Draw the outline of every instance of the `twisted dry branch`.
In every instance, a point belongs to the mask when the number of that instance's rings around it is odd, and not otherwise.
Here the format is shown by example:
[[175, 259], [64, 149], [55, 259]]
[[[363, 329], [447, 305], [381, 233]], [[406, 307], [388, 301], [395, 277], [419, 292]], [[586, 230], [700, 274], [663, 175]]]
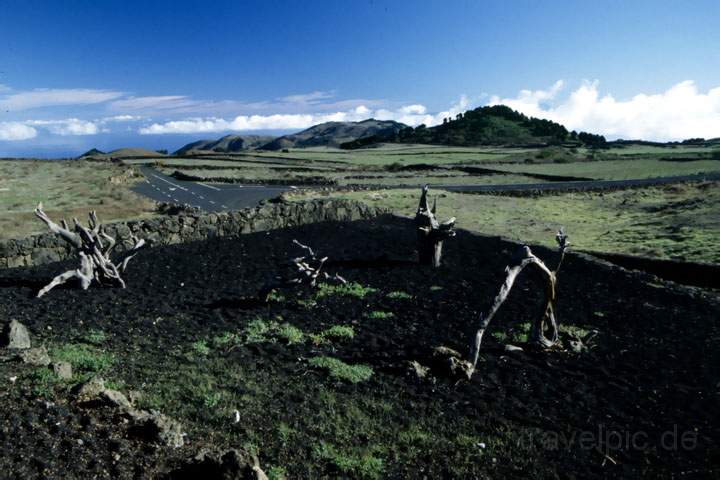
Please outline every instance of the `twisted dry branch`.
[[552, 272], [539, 258], [534, 255], [528, 246], [522, 246], [509, 265], [505, 269], [506, 277], [487, 315], [480, 317], [480, 325], [477, 331], [467, 364], [464, 369], [469, 379], [476, 368], [483, 335], [490, 322], [507, 298], [519, 274], [528, 266], [533, 265], [545, 280], [545, 306], [543, 314], [533, 323], [529, 341], [544, 348], [550, 348], [558, 342], [558, 326], [556, 318], [557, 288], [557, 275], [564, 259], [566, 250], [569, 245], [567, 236], [561, 227], [556, 236], [560, 254], [557, 267]]
[[125, 271], [129, 262], [146, 244], [145, 240], [131, 235], [134, 246], [119, 256], [119, 260], [113, 261], [111, 255], [117, 244], [116, 240], [105, 232], [94, 211], [90, 212], [88, 222], [89, 228], [84, 227], [76, 218], [73, 219], [74, 231], [69, 228], [67, 222], [63, 219], [60, 226], [52, 221], [44, 211], [41, 202], [35, 210], [35, 215], [46, 224], [51, 232], [58, 235], [75, 249], [80, 259], [80, 268], [60, 274], [38, 292], [37, 297], [41, 297], [57, 286], [65, 283], [74, 278], [78, 279], [83, 290], [87, 290], [94, 280], [100, 284], [110, 283], [118, 285], [125, 289], [125, 283], [121, 276]]

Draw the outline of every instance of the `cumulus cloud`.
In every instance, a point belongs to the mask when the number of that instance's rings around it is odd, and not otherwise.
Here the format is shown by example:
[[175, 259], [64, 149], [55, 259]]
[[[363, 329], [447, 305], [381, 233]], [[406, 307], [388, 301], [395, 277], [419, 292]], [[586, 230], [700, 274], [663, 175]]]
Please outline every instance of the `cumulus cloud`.
[[0, 141], [18, 141], [31, 139], [37, 137], [37, 130], [20, 122], [0, 122]]
[[17, 92], [8, 89], [4, 90], [0, 90], [0, 108], [5, 110], [18, 111], [47, 107], [77, 105], [86, 105], [102, 103], [121, 97], [124, 93], [115, 91], [106, 90], [84, 89], [38, 89]]
[[693, 137], [715, 138], [720, 136], [720, 87], [711, 88], [706, 92], [701, 92], [693, 81], [685, 80], [660, 93], [638, 94], [628, 99], [617, 99], [609, 93], [601, 94], [598, 81], [585, 82], [565, 98], [557, 98], [564, 85], [562, 81], [557, 82], [548, 90], [523, 90], [514, 98], [491, 97], [489, 104], [503, 104], [531, 116], [549, 119], [565, 125], [568, 129], [602, 134], [612, 138], [640, 139], [660, 141], [680, 140]]
[[98, 125], [93, 122], [82, 120], [75, 118], [68, 118], [70, 119], [56, 120], [30, 120], [24, 123], [29, 126], [37, 126], [47, 129], [50, 133], [62, 136], [89, 135], [94, 135], [100, 132]]
[[467, 97], [463, 96], [450, 109], [434, 114], [427, 113], [427, 108], [419, 103], [400, 107], [392, 110], [386, 109], [372, 109], [365, 105], [360, 105], [348, 110], [331, 112], [299, 114], [241, 115], [229, 120], [215, 117], [203, 118], [199, 117], [153, 124], [140, 128], [138, 133], [145, 134], [185, 134], [230, 131], [277, 130], [301, 130], [320, 123], [335, 121], [339, 122], [360, 121], [370, 118], [381, 120], [392, 120], [412, 126], [423, 124], [430, 126], [436, 125], [442, 122], [443, 118], [450, 117], [467, 110], [469, 103]]

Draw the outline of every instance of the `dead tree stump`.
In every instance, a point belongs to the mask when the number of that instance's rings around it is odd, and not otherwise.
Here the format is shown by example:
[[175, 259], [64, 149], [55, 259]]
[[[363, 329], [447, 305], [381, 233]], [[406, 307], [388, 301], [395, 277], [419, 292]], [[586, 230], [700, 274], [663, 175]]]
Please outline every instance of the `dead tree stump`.
[[440, 224], [435, 217], [437, 206], [437, 196], [434, 200], [432, 209], [429, 206], [427, 196], [429, 185], [424, 185], [414, 221], [417, 229], [417, 246], [419, 262], [422, 265], [431, 265], [434, 267], [440, 267], [442, 256], [442, 249], [444, 240], [455, 235], [454, 225], [456, 220], [455, 216]]
[[79, 279], [82, 290], [87, 290], [93, 281], [99, 284], [115, 284], [125, 289], [125, 283], [121, 276], [124, 272], [129, 262], [146, 243], [144, 239], [137, 239], [134, 235], [130, 238], [134, 241], [134, 246], [122, 254], [114, 262], [111, 257], [116, 245], [116, 239], [107, 235], [99, 222], [95, 211], [91, 211], [89, 215], [89, 228], [84, 227], [74, 218], [74, 231], [70, 230], [65, 220], [61, 221], [62, 226], [55, 223], [44, 213], [42, 202], [35, 208], [35, 215], [48, 226], [51, 232], [57, 234], [74, 248], [80, 259], [80, 265], [77, 269], [68, 271], [57, 276], [47, 285], [38, 292], [37, 297], [41, 297], [57, 286], [65, 283], [74, 278]]

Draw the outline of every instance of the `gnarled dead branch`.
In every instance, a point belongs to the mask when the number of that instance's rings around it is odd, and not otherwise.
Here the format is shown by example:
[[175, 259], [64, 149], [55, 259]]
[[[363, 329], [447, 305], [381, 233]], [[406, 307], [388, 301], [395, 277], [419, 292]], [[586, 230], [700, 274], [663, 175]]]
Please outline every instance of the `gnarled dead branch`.
[[533, 323], [529, 340], [533, 343], [545, 348], [549, 348], [558, 342], [558, 326], [556, 317], [557, 287], [557, 275], [564, 259], [566, 250], [569, 245], [566, 234], [561, 228], [556, 235], [560, 256], [557, 267], [552, 271], [537, 257], [533, 254], [528, 246], [522, 246], [505, 270], [506, 277], [487, 315], [481, 316], [479, 329], [476, 334], [466, 370], [469, 378], [476, 368], [483, 335], [490, 322], [507, 298], [518, 276], [526, 266], [533, 265], [545, 280], [545, 306], [543, 315]]
[[297, 269], [297, 276], [275, 283], [266, 285], [259, 291], [258, 298], [265, 302], [272, 291], [281, 288], [288, 288], [305, 285], [315, 289], [320, 281], [328, 281], [346, 284], [347, 282], [343, 277], [336, 273], [331, 275], [324, 271], [323, 268], [328, 258], [327, 256], [319, 258], [311, 247], [303, 244], [296, 240], [293, 240], [293, 244], [299, 247], [306, 252], [306, 255], [295, 258], [291, 260]]
[[38, 292], [37, 297], [41, 297], [57, 286], [65, 283], [72, 278], [77, 278], [83, 290], [88, 289], [93, 281], [102, 284], [115, 284], [125, 288], [125, 283], [121, 276], [125, 271], [129, 261], [146, 245], [145, 240], [131, 236], [134, 246], [125, 252], [115, 261], [110, 258], [116, 245], [116, 239], [106, 234], [98, 220], [95, 211], [91, 211], [89, 215], [88, 228], [84, 227], [77, 219], [73, 219], [74, 231], [69, 228], [65, 220], [61, 220], [61, 225], [54, 223], [43, 210], [43, 206], [41, 202], [35, 210], [35, 215], [47, 225], [51, 232], [58, 235], [75, 249], [80, 259], [80, 265], [78, 269], [68, 271], [57, 276], [47, 285]]
[[437, 200], [437, 196], [434, 200], [432, 209], [430, 209], [427, 194], [430, 186], [424, 185], [414, 221], [417, 229], [417, 247], [420, 264], [439, 267], [441, 263], [443, 241], [446, 239], [455, 235], [454, 226], [456, 219], [453, 217], [443, 223], [439, 223], [436, 218]]

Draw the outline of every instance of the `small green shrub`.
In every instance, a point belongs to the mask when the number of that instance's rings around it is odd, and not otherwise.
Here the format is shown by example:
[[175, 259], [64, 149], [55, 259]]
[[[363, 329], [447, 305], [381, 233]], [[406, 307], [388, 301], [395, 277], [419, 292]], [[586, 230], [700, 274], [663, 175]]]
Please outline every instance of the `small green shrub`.
[[384, 464], [383, 460], [370, 454], [358, 455], [348, 453], [340, 451], [333, 445], [322, 441], [320, 444], [314, 446], [312, 454], [316, 459], [328, 462], [332, 464], [344, 475], [352, 478], [375, 479], [381, 478], [384, 471]]
[[82, 340], [86, 343], [93, 345], [99, 346], [103, 344], [107, 339], [106, 335], [104, 331], [95, 329], [90, 329], [87, 334], [82, 337]]
[[285, 340], [289, 344], [294, 344], [303, 342], [305, 336], [303, 332], [298, 328], [287, 323], [283, 323], [276, 328], [276, 333], [278, 338]]
[[226, 332], [222, 334], [213, 338], [212, 343], [214, 347], [219, 348], [223, 348], [240, 343], [240, 337], [237, 333], [231, 332]]
[[90, 374], [100, 373], [108, 369], [113, 363], [114, 359], [113, 355], [108, 353], [93, 346], [84, 344], [64, 344], [56, 346], [50, 348], [50, 355], [53, 360], [58, 361], [65, 361], [71, 364], [74, 372]]
[[354, 338], [355, 334], [353, 327], [340, 325], [335, 325], [323, 331], [320, 335], [324, 338], [339, 340], [350, 340]]
[[577, 326], [571, 325], [560, 325], [559, 328], [560, 331], [574, 338], [581, 339], [585, 338], [589, 334], [589, 330]]
[[373, 372], [371, 367], [364, 365], [350, 365], [338, 359], [331, 357], [315, 357], [309, 360], [310, 366], [327, 370], [331, 378], [356, 383], [366, 381], [372, 376]]
[[508, 335], [504, 332], [493, 332], [492, 335], [499, 343], [504, 343], [508, 340]]
[[204, 340], [198, 340], [192, 344], [192, 349], [197, 353], [200, 355], [205, 356], [209, 355], [211, 351], [210, 347], [208, 346], [206, 341]]
[[395, 291], [388, 293], [386, 297], [390, 299], [400, 299], [405, 300], [414, 298], [412, 296], [412, 295], [402, 291]]
[[390, 312], [380, 311], [371, 311], [366, 314], [367, 319], [368, 318], [373, 319], [389, 319], [394, 317], [394, 313]]
[[321, 298], [329, 296], [348, 296], [362, 299], [366, 297], [367, 295], [376, 291], [376, 289], [370, 287], [366, 287], [356, 282], [351, 282], [351, 283], [336, 285], [335, 284], [321, 283], [315, 295], [317, 298]]

